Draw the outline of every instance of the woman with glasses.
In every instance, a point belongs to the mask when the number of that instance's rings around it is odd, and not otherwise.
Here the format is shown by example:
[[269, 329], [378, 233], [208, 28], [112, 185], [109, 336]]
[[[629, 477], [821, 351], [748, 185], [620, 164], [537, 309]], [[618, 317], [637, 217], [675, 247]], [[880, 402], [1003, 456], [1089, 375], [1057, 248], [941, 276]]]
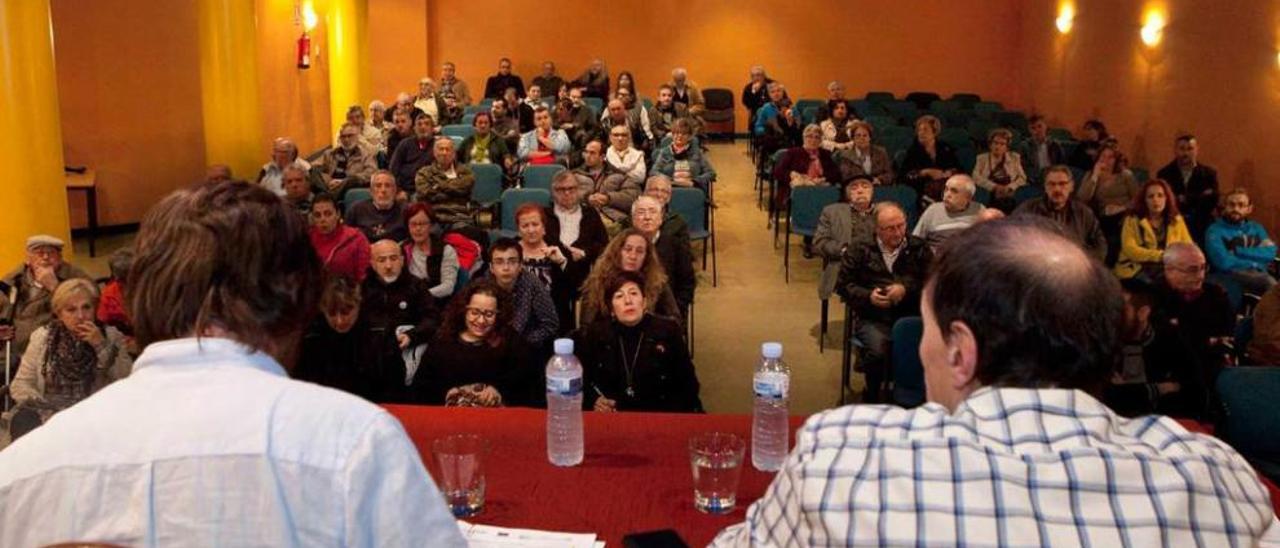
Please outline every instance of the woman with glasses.
[[709, 193], [710, 184], [716, 180], [716, 172], [709, 161], [692, 141], [693, 135], [693, 125], [687, 118], [678, 118], [671, 125], [671, 139], [657, 150], [649, 175], [661, 174], [670, 178], [675, 186], [686, 187], [696, 187]]
[[842, 150], [836, 150], [833, 154], [833, 159], [840, 169], [843, 180], [848, 181], [860, 176], [871, 177], [875, 186], [892, 184], [894, 179], [893, 166], [889, 155], [884, 146], [873, 144], [874, 128], [868, 123], [856, 120], [849, 123], [852, 141], [852, 146]]
[[526, 347], [509, 325], [512, 312], [509, 293], [492, 281], [476, 280], [453, 299], [446, 311], [442, 325], [427, 351], [420, 369], [414, 377], [412, 388], [416, 400], [423, 403], [473, 407], [494, 407], [532, 403], [541, 378], [526, 357]]
[[405, 265], [409, 273], [426, 284], [431, 295], [441, 304], [454, 293], [459, 275], [460, 267], [457, 250], [453, 246], [446, 244], [440, 236], [432, 234], [433, 219], [432, 208], [428, 203], [416, 202], [407, 206], [405, 214], [409, 230], [410, 239], [402, 244], [405, 256]]

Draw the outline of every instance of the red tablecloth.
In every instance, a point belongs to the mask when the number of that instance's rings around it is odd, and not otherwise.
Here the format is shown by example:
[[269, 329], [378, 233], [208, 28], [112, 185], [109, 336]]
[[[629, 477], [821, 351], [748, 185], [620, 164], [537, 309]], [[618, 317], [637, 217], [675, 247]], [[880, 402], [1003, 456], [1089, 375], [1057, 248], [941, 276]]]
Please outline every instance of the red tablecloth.
[[[750, 440], [750, 417], [745, 415], [697, 415], [626, 413], [610, 414], [584, 413], [585, 458], [581, 465], [565, 469], [549, 464], [545, 449], [545, 411], [533, 409], [477, 409], [390, 405], [386, 408], [401, 421], [427, 466], [432, 469], [430, 441], [452, 433], [477, 433], [489, 438], [493, 451], [487, 463], [486, 508], [470, 522], [512, 527], [596, 533], [611, 546], [619, 546], [627, 533], [672, 528], [691, 546], [704, 546], [724, 527], [743, 520], [745, 508], [762, 495], [774, 475], [757, 471], [746, 456], [738, 493], [738, 508], [728, 515], [716, 516], [699, 513], [692, 503], [692, 479], [686, 443], [693, 434], [713, 431], [730, 432]], [[1193, 432], [1212, 433], [1207, 427], [1191, 421], [1178, 421]], [[1263, 478], [1275, 504], [1280, 510], [1280, 490]], [[792, 417], [792, 432], [803, 423], [804, 417]]]
[[[631, 413], [606, 414], [584, 413], [585, 460], [581, 465], [565, 469], [548, 463], [545, 446], [545, 411], [530, 409], [472, 409], [390, 405], [386, 408], [399, 419], [431, 469], [430, 441], [447, 434], [464, 432], [484, 435], [491, 441], [493, 452], [487, 463], [486, 508], [468, 521], [501, 526], [575, 532], [596, 533], [611, 546], [618, 547], [627, 533], [672, 528], [691, 546], [705, 546], [721, 528], [743, 520], [746, 507], [761, 496], [774, 476], [756, 470], [745, 456], [735, 512], [721, 516], [702, 514], [693, 507], [691, 472], [687, 449], [688, 438], [697, 433], [716, 431], [735, 433], [749, 442], [751, 423], [747, 415], [698, 415]], [[803, 423], [804, 417], [792, 418], [792, 431]]]

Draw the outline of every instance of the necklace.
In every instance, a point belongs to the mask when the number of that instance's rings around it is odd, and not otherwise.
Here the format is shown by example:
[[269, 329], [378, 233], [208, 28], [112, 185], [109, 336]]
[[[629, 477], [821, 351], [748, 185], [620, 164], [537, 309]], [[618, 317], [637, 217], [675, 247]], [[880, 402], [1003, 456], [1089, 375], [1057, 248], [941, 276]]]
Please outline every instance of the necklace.
[[634, 398], [635, 394], [633, 384], [633, 377], [635, 365], [638, 359], [638, 355], [645, 339], [645, 334], [641, 332], [636, 348], [630, 361], [627, 360], [625, 348], [625, 342], [620, 335], [619, 340], [620, 352], [624, 369], [626, 383], [626, 387], [625, 391], [628, 397]]

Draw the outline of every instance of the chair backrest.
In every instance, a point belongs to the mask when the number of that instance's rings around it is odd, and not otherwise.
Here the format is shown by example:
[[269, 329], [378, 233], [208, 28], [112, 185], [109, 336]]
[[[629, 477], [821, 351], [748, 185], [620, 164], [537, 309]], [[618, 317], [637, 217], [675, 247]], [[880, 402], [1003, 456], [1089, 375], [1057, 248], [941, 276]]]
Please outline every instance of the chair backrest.
[[870, 91], [865, 94], [865, 99], [873, 103], [887, 103], [896, 100], [896, 98], [892, 92], [882, 91]]
[[812, 106], [806, 106], [801, 112], [801, 120], [803, 125], [806, 126], [815, 122], [816, 115], [818, 107]]
[[731, 90], [723, 88], [709, 88], [702, 91], [705, 104], [707, 110], [734, 110], [734, 95]]
[[483, 98], [477, 103], [480, 107], [486, 110], [490, 109], [494, 101], [494, 98]]
[[461, 149], [461, 145], [464, 139], [463, 137], [455, 135], [445, 135], [454, 143], [455, 156], [457, 151]]
[[883, 115], [888, 113], [877, 104], [865, 99], [860, 99], [858, 100], [852, 101], [852, 107], [859, 118], [865, 119], [869, 116], [874, 115]]
[[355, 204], [364, 201], [371, 199], [371, 191], [367, 188], [352, 188], [346, 192], [343, 198], [344, 211], [344, 215], [352, 209]]
[[928, 110], [933, 113], [938, 114], [948, 113], [958, 111], [962, 107], [961, 103], [948, 100], [935, 100], [928, 104]]
[[980, 187], [975, 187], [975, 193], [972, 199], [977, 202], [986, 205], [990, 203], [991, 193], [987, 189]]
[[496, 202], [501, 198], [503, 173], [501, 167], [495, 164], [488, 163], [480, 164], [473, 163], [469, 165], [475, 177], [472, 194], [472, 201], [482, 206], [486, 206]]
[[508, 232], [513, 232], [517, 230], [515, 216], [515, 211], [522, 205], [529, 202], [534, 202], [549, 207], [551, 203], [551, 195], [549, 191], [543, 189], [513, 188], [503, 191], [501, 198], [501, 230]]
[[815, 109], [825, 104], [825, 101], [819, 99], [803, 98], [795, 101], [793, 107], [796, 112], [803, 112], [804, 109], [811, 107]]
[[971, 145], [956, 147], [956, 155], [962, 171], [968, 174], [972, 173], [976, 164], [976, 159], [977, 153], [975, 148]]
[[[641, 100], [644, 105], [646, 109], [653, 109], [654, 103], [652, 99], [647, 97], [642, 97]], [[705, 95], [704, 98], [705, 101]]]
[[993, 114], [1004, 109], [999, 102], [989, 101], [979, 101], [981, 102], [974, 103], [972, 108], [976, 112]]
[[898, 121], [895, 117], [887, 115], [872, 115], [865, 118], [866, 122], [873, 126], [877, 133], [881, 132], [890, 127], [899, 126]]
[[463, 125], [472, 126], [475, 118], [477, 114], [465, 114], [463, 117], [461, 122]]
[[941, 96], [933, 92], [909, 92], [903, 99], [916, 105], [917, 108], [923, 110], [928, 109], [933, 102], [941, 100]]
[[1141, 184], [1144, 183], [1150, 179], [1150, 175], [1148, 170], [1144, 168], [1135, 167], [1131, 167], [1130, 169], [1134, 176], [1137, 183]]
[[884, 103], [883, 104], [890, 114], [892, 116], [905, 124], [911, 124], [919, 115], [917, 105], [912, 102], [903, 100]]
[[707, 231], [707, 206], [706, 195], [701, 189], [694, 187], [677, 187], [672, 189], [672, 196], [669, 206], [671, 211], [681, 216], [688, 224], [691, 236], [697, 236]]
[[1214, 434], [1228, 443], [1243, 455], [1261, 472], [1274, 479], [1280, 471], [1280, 437], [1274, 434], [1280, 430], [1280, 408], [1274, 405], [1276, 394], [1280, 392], [1280, 367], [1235, 367], [1223, 369], [1218, 375], [1216, 382], [1216, 392], [1222, 407], [1221, 417]]
[[840, 188], [833, 185], [823, 185], [819, 186], [807, 186], [795, 187], [791, 188], [789, 224], [788, 231], [804, 234], [812, 234], [816, 229], [819, 217], [823, 208], [830, 204], [838, 201], [840, 197]]
[[1027, 185], [1015, 189], [1014, 196], [1015, 203], [1020, 204], [1026, 201], [1036, 198], [1041, 197], [1046, 194], [1041, 186]]
[[919, 354], [919, 348], [923, 333], [923, 323], [921, 317], [905, 317], [898, 320], [894, 325], [891, 332], [892, 350], [891, 360], [894, 377], [893, 403], [906, 408], [915, 407], [924, 403], [926, 396], [923, 367]]
[[969, 93], [954, 93], [948, 100], [959, 103], [967, 107], [969, 107], [981, 101], [979, 94]]
[[895, 202], [907, 213], [909, 224], [913, 224], [913, 220], [918, 216], [918, 194], [914, 189], [905, 185], [896, 184], [888, 185], [876, 186], [873, 191], [873, 202], [885, 201], [886, 200]]
[[1048, 137], [1051, 139], [1061, 141], [1074, 141], [1074, 136], [1069, 129], [1055, 127], [1048, 129]]
[[945, 127], [938, 136], [938, 140], [946, 143], [954, 148], [968, 147], [971, 146], [970, 134], [965, 128], [951, 127]]
[[1018, 133], [1025, 134], [1029, 132], [1029, 124], [1027, 116], [1023, 113], [1018, 111], [1003, 111], [995, 114], [995, 119], [1000, 126], [1010, 129]]
[[469, 105], [464, 108], [464, 115], [473, 115], [480, 112], [487, 111], [489, 107], [478, 104], [476, 105]]
[[457, 124], [450, 125], [446, 125], [441, 128], [441, 134], [450, 137], [460, 137], [464, 139], [473, 135], [474, 133], [474, 129], [471, 125]]
[[530, 165], [525, 167], [523, 174], [522, 173], [523, 188], [536, 189], [543, 189], [550, 192], [552, 184], [552, 180], [557, 173], [566, 170], [562, 165]]
[[597, 97], [584, 97], [583, 100], [584, 104], [591, 106], [594, 111], [597, 115], [603, 111], [605, 104], [603, 100]]

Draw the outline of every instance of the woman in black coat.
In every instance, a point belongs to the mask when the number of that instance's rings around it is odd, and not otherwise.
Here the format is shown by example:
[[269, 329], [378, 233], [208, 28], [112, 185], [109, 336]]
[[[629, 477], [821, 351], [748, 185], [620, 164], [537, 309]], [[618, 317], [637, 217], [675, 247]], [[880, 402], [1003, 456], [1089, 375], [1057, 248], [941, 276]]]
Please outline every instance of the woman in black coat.
[[946, 180], [952, 175], [961, 171], [959, 161], [955, 151], [950, 145], [937, 139], [941, 130], [941, 122], [933, 115], [926, 115], [915, 121], [916, 140], [907, 151], [901, 169], [905, 183], [917, 191], [924, 206], [941, 200]]
[[606, 294], [611, 296], [611, 318], [602, 318], [578, 331], [575, 337], [575, 346], [584, 369], [584, 406], [600, 412], [630, 411], [702, 412], [698, 380], [683, 337], [683, 330], [677, 321], [645, 313], [644, 278], [637, 273], [624, 271], [613, 278], [607, 286]]

